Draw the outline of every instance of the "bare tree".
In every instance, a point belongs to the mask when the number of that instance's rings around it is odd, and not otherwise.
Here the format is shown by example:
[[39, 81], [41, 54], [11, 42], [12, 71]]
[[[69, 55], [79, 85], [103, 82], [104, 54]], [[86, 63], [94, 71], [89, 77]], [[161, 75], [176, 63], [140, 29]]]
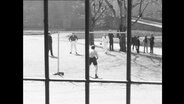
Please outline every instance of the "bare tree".
[[[103, 14], [106, 10], [107, 9], [107, 5], [104, 4], [104, 0], [90, 0], [90, 5], [89, 10], [90, 8], [89, 13], [89, 31], [91, 32], [93, 32], [97, 21]], [[95, 34], [91, 33], [89, 37], [89, 41], [90, 43], [88, 44], [93, 45], [94, 43], [94, 35]]]
[[[116, 15], [119, 13], [119, 21], [118, 28], [117, 30], [121, 32], [125, 32], [127, 29], [127, 0], [117, 0], [117, 4], [118, 4], [119, 11], [118, 13], [117, 12], [114, 7], [113, 4], [114, 0], [90, 0], [89, 15], [89, 26], [90, 24], [89, 30], [90, 32], [94, 31], [94, 29], [99, 18], [101, 18], [104, 13], [108, 11], [112, 12], [113, 16], [114, 17], [118, 16]], [[133, 25], [140, 19], [143, 17], [143, 14], [146, 9], [150, 3], [156, 2], [159, 0], [133, 0], [132, 9], [133, 9], [139, 6], [139, 8], [136, 19], [132, 24]], [[123, 44], [120, 48], [121, 51], [126, 52], [126, 38], [125, 34], [121, 34], [123, 38], [122, 43]], [[90, 45], [94, 44], [94, 34], [90, 34], [89, 38]]]
[[[117, 2], [119, 10], [119, 21], [118, 24], [119, 22], [118, 26], [119, 25], [117, 30], [120, 32], [125, 32], [127, 29], [127, 0], [117, 0]], [[137, 23], [138, 20], [141, 19], [145, 10], [148, 6], [151, 3], [159, 1], [157, 0], [133, 0], [132, 9], [137, 8], [135, 7], [139, 6], [139, 8], [136, 19], [133, 23], [132, 21], [132, 26], [136, 23]], [[120, 46], [120, 51], [126, 52], [126, 36], [125, 34], [121, 34], [120, 37], [121, 37], [120, 40], [121, 44], [120, 42], [121, 45]], [[116, 12], [112, 5], [112, 4], [109, 3], [110, 0], [105, 0], [106, 4], [108, 4], [109, 8], [113, 11], [114, 15], [115, 17], [117, 13]]]

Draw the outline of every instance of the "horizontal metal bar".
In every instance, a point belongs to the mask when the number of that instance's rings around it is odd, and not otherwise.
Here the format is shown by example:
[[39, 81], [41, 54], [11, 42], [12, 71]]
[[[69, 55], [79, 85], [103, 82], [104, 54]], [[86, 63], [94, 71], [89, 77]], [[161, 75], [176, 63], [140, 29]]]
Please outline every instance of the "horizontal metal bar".
[[[108, 33], [117, 33], [115, 34], [119, 33], [122, 33], [127, 34], [127, 32], [119, 32], [107, 31], [96, 31], [92, 32], [88, 32], [91, 33], [97, 33], [101, 34]], [[86, 33], [84, 32], [72, 32], [75, 33]]]
[[[84, 0], [48, 0], [49, 2], [52, 1], [86, 1]], [[22, 0], [25, 1], [45, 1], [43, 0]]]
[[45, 79], [41, 79], [29, 78], [23, 78], [24, 81], [45, 81]]
[[[89, 82], [102, 83], [127, 83], [129, 82], [127, 81], [117, 81], [111, 80], [113, 81], [107, 80], [90, 80]], [[162, 83], [160, 82], [142, 82], [136, 81], [138, 82], [132, 81], [131, 81], [128, 83], [134, 84], [149, 84], [162, 85]]]
[[[126, 81], [121, 81], [107, 80], [89, 80], [90, 83], [129, 83]], [[49, 81], [62, 82], [86, 82], [86, 80], [77, 80], [63, 79], [49, 79]], [[162, 85], [162, 83], [160, 82], [144, 82], [134, 81], [130, 81], [131, 84], [149, 84], [158, 85]], [[26, 78], [22, 80], [26, 81], [45, 81], [45, 79], [38, 79], [37, 79]]]
[[162, 83], [160, 82], [138, 82], [132, 81], [129, 83], [134, 84], [147, 84], [158, 85], [162, 85]]
[[127, 83], [127, 81], [120, 81], [108, 80], [89, 80], [89, 82], [96, 83]]
[[[49, 79], [49, 81], [62, 82], [86, 82], [86, 80], [77, 80], [63, 79]], [[46, 79], [37, 79], [29, 78], [25, 78], [22, 80], [29, 81], [46, 81]]]
[[[50, 31], [51, 34], [66, 33], [75, 33], [73, 34], [78, 33], [85, 34], [85, 32], [81, 31]], [[127, 34], [127, 32], [122, 32], [108, 31], [95, 31], [91, 32], [88, 33], [96, 33], [100, 34], [109, 33], [113, 33], [117, 34], [118, 33], [122, 33]], [[24, 30], [25, 34], [27, 32], [36, 32], [43, 33], [43, 31], [34, 31]]]
[[86, 80], [76, 80], [64, 79], [50, 79], [49, 81], [62, 82], [60, 81], [65, 82], [86, 82]]

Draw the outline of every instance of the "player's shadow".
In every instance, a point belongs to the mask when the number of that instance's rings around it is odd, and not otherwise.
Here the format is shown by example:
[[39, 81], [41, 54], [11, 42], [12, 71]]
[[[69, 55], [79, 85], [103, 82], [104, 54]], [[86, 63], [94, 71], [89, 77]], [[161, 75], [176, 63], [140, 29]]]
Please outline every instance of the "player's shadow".
[[116, 57], [117, 56], [108, 52], [106, 54], [110, 56]]
[[57, 59], [59, 57], [53, 56], [49, 56], [52, 58], [56, 58]]
[[84, 56], [82, 54], [76, 53], [78, 54], [74, 54], [77, 56]]

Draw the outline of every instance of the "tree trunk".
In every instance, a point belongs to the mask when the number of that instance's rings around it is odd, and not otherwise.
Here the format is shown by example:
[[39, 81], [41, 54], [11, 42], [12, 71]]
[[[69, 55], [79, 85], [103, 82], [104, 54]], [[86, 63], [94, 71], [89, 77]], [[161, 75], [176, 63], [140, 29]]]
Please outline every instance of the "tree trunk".
[[[94, 33], [89, 33], [89, 45], [94, 45]], [[89, 28], [89, 32], [94, 32], [95, 22], [91, 20], [90, 27]]]
[[[93, 16], [92, 15], [91, 10], [91, 6], [89, 6], [89, 32], [93, 32], [94, 30], [95, 24], [95, 20]], [[89, 33], [89, 45], [94, 45], [94, 34], [93, 33]]]
[[[125, 52], [126, 52], [126, 34], [124, 33], [120, 33], [120, 51]], [[121, 21], [119, 25], [119, 31], [121, 32], [125, 32], [126, 30], [126, 17], [123, 18], [122, 16], [121, 18], [120, 22]]]
[[[89, 33], [89, 45], [94, 45], [94, 33]], [[95, 30], [91, 29], [88, 31], [92, 32]]]

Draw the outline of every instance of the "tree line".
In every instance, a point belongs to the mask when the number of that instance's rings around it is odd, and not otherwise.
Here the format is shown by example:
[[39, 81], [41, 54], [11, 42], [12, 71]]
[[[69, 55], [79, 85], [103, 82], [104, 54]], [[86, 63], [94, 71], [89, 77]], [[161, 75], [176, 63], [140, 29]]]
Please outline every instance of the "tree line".
[[[127, 22], [126, 24], [127, 14], [127, 0], [90, 0], [89, 15], [89, 26], [90, 24], [89, 30], [92, 32], [97, 29], [114, 29], [120, 32], [125, 32], [127, 28]], [[66, 29], [64, 30], [70, 29], [75, 30], [81, 29], [85, 30], [85, 1], [54, 1], [50, 1], [48, 10], [49, 14], [49, 28]], [[163, 19], [162, 18], [162, 0], [132, 0], [132, 16], [137, 19], [133, 22], [132, 23], [132, 27], [136, 24], [139, 19], [144, 18], [149, 18], [159, 20]], [[39, 2], [31, 1], [25, 1], [24, 6], [24, 27], [27, 28], [43, 28], [43, 3], [38, 1]], [[90, 45], [94, 44], [94, 35], [92, 34], [91, 33], [89, 38]], [[124, 48], [123, 51], [126, 51], [126, 48]], [[126, 34], [122, 34], [120, 35], [124, 35]]]

